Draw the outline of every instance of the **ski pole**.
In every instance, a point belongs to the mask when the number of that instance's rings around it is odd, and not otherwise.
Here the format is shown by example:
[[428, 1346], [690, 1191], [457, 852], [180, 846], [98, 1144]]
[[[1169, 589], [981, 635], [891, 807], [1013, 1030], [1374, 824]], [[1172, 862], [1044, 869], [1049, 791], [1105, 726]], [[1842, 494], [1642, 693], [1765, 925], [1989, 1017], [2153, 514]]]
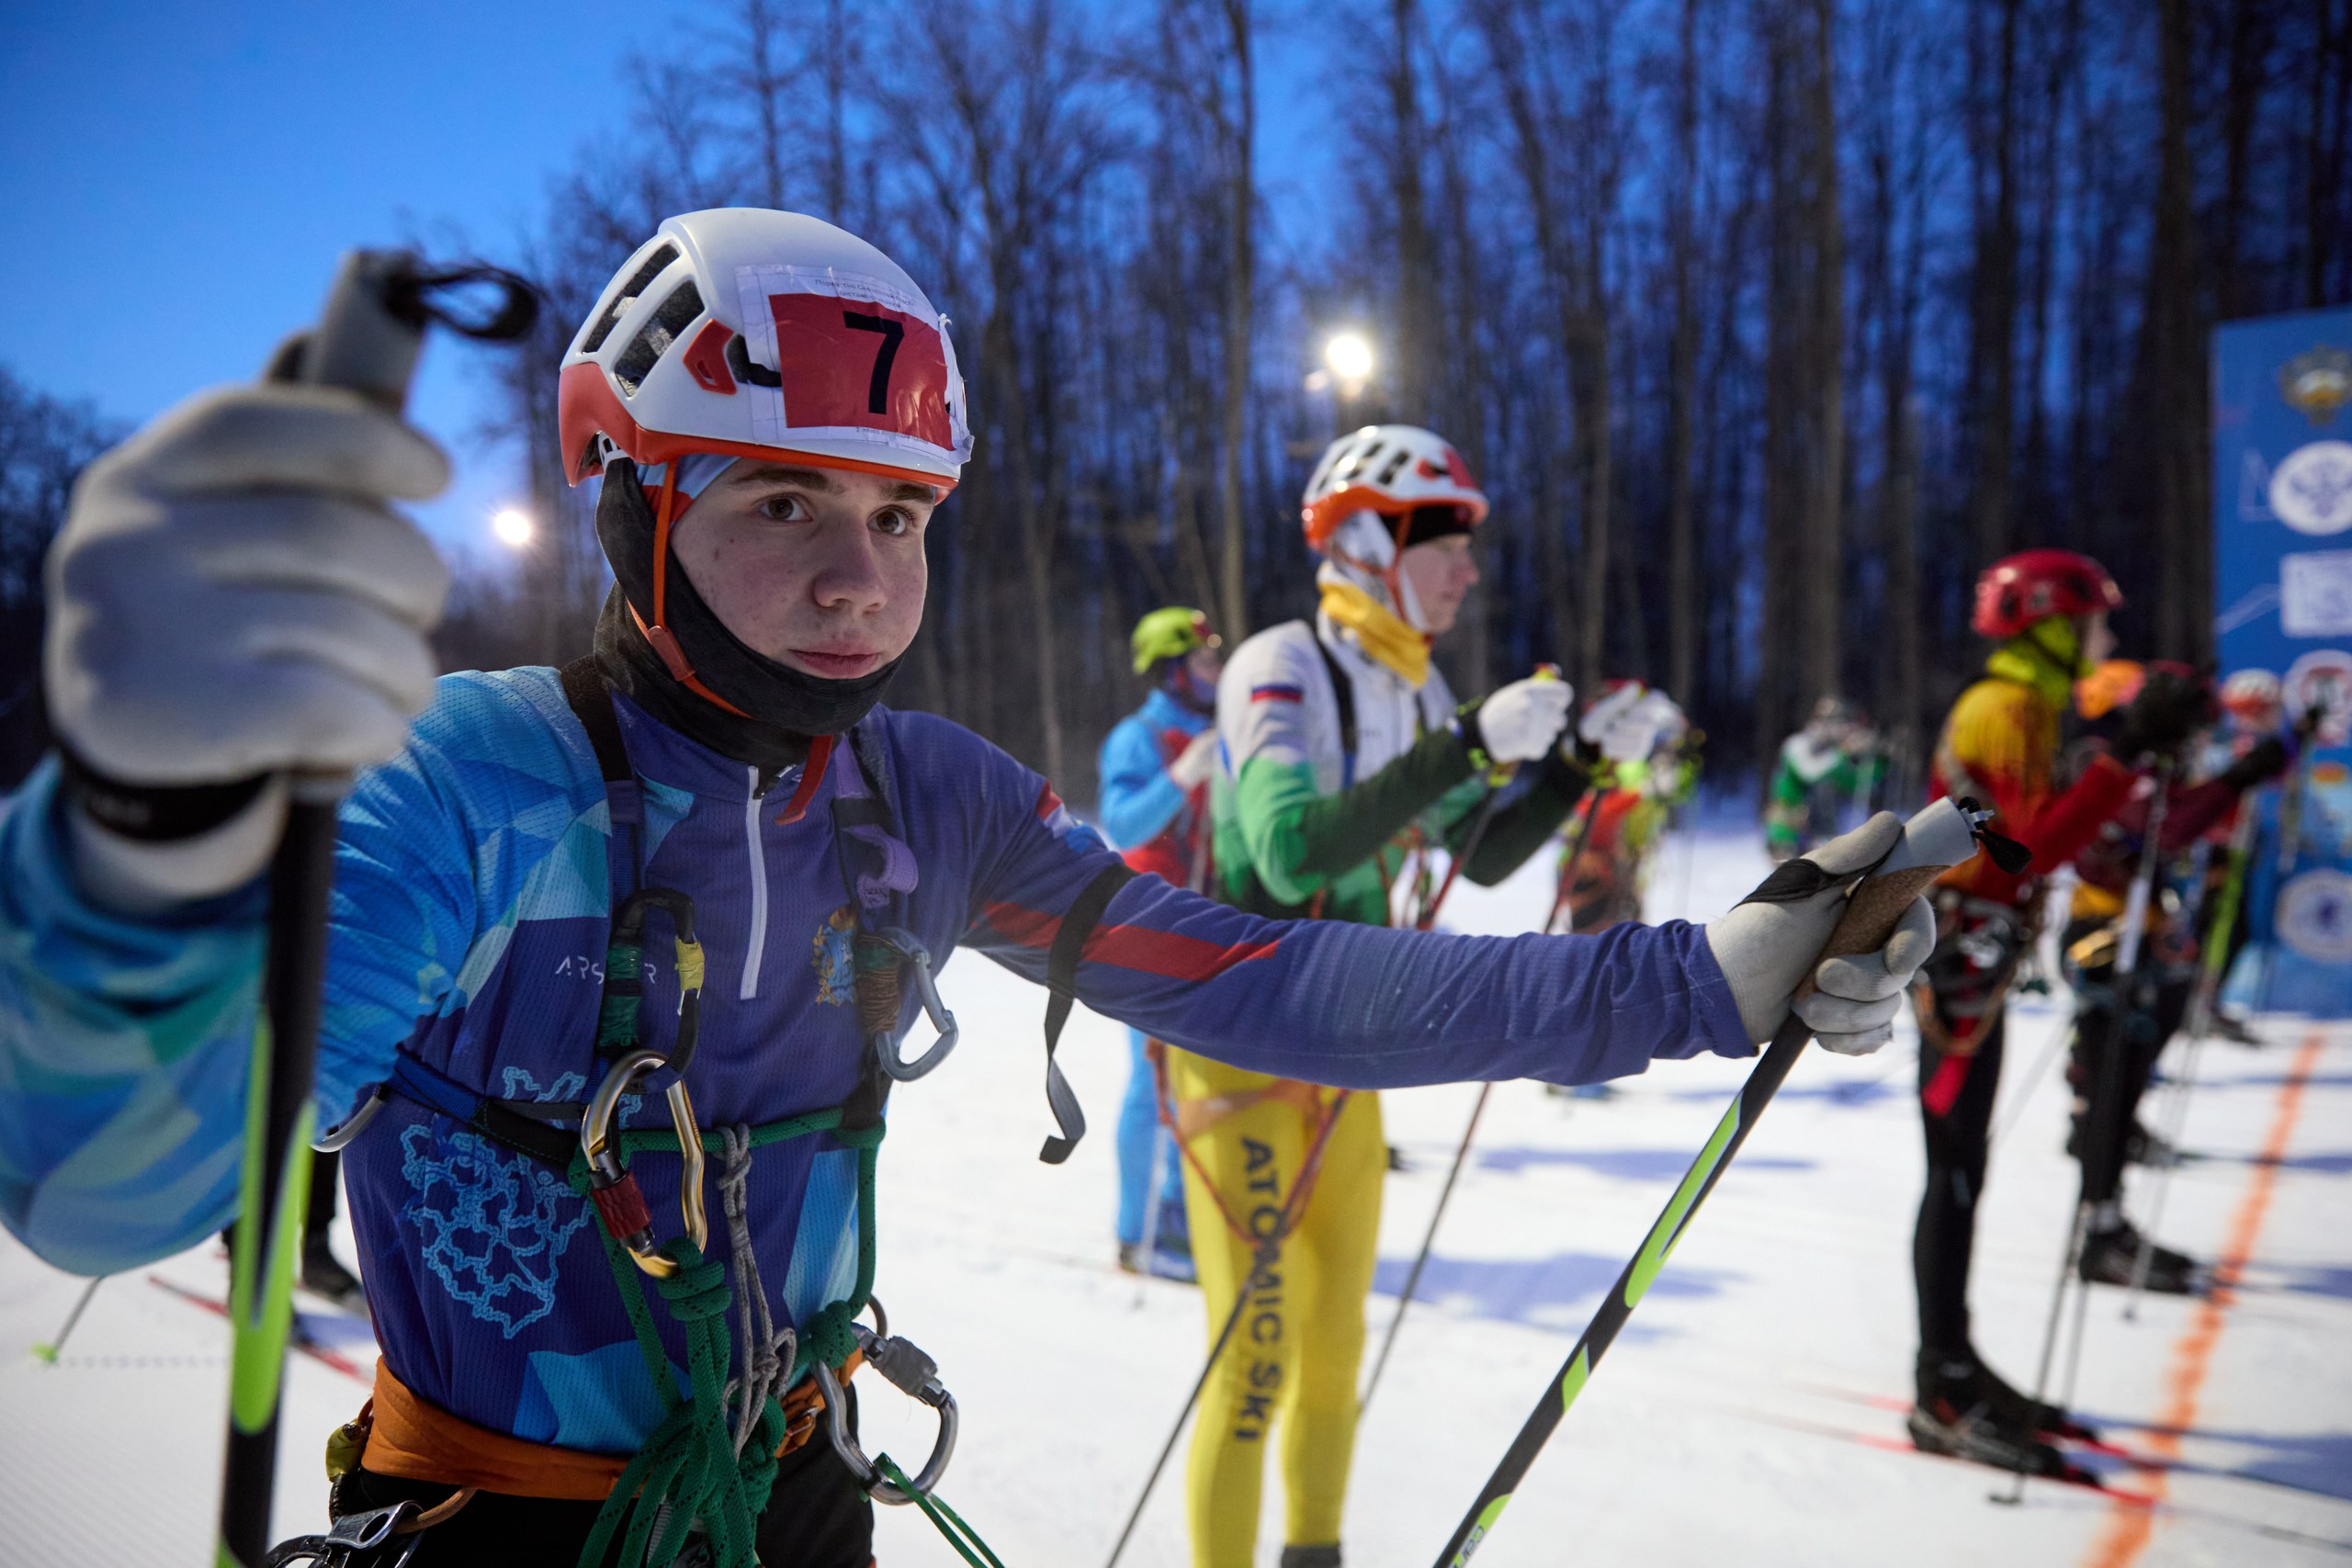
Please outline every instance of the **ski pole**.
[[[1601, 800], [1607, 790], [1600, 773], [1596, 772], [1591, 777], [1577, 833], [1562, 863], [1555, 889], [1555, 896], [1541, 930], [1546, 934], [1551, 934], [1567, 903], [1577, 863], [1589, 844]], [[1613, 768], [1609, 768], [1610, 782], [1613, 784]]]
[[[2126, 897], [2121, 930], [2110, 983], [2114, 999], [2104, 1050], [2096, 1059], [2081, 1140], [2086, 1168], [2112, 1169], [2120, 1153], [2111, 1145], [2123, 1135], [2112, 1114], [2122, 1096], [2123, 1063], [2129, 1018], [2136, 1000], [2136, 976], [2142, 945], [2141, 933], [2151, 902], [2168, 799], [2169, 764], [2160, 762], [2146, 822], [2141, 855]], [[2053, 1290], [2029, 1409], [2039, 1409], [2046, 1400], [2057, 1334], [2066, 1293], [2088, 1242], [2093, 1206], [2086, 1190], [2078, 1199], [2075, 1215]], [[2088, 1282], [2075, 1286], [2080, 1292], [2066, 1378], [2069, 1394], [2078, 1368]], [[2028, 1473], [2022, 1457], [2031, 1450], [2020, 1448], [2021, 1460], [2007, 1495], [1993, 1494], [1989, 1499], [2008, 1506], [2020, 1503]]]
[[1367, 1409], [1396, 1339], [1401, 1322], [1414, 1299], [1418, 1283], [1431, 1255], [1439, 1225], [1465, 1162], [1477, 1125], [1490, 1097], [1493, 1083], [1483, 1083], [1480, 1087], [1421, 1243], [1400, 1291], [1397, 1305], [1385, 1331], [1383, 1340], [1359, 1401], [1359, 1417]]
[[[1432, 1252], [1435, 1236], [1459, 1177], [1493, 1086], [1482, 1084], [1456, 1150], [1423, 1238], [1399, 1294], [1398, 1305], [1386, 1326], [1381, 1346], [1359, 1401], [1359, 1417], [1368, 1406], [1396, 1339], [1401, 1322], [1415, 1297], [1416, 1287]], [[1599, 795], [1596, 791], [1583, 815], [1566, 863], [1571, 866], [1580, 857], [1591, 833]], [[1470, 853], [1487, 824], [1483, 816], [1465, 846], [1464, 859]], [[1545, 931], [1557, 912], [1557, 906], [1547, 919]], [[1490, 813], [1495, 795], [1490, 795], [1487, 805]]]
[[1331, 1104], [1308, 1147], [1272, 1230], [1255, 1248], [1228, 1314], [1131, 1510], [1104, 1567], [1115, 1567], [1186, 1425], [1263, 1275], [1270, 1274], [1311, 1192], [1325, 1147], [1352, 1091], [1340, 1090]]
[[[232, 1328], [232, 1384], [217, 1560], [225, 1568], [257, 1568], [267, 1551], [280, 1397], [293, 1316], [292, 1284], [309, 1186], [313, 1083], [339, 803], [351, 780], [341, 772], [300, 771], [290, 775], [287, 820], [270, 867], [262, 1019], [254, 1034], [229, 1304]], [[277, 356], [274, 376], [355, 391], [395, 412], [401, 409], [426, 325], [436, 320], [472, 338], [504, 339], [523, 336], [536, 317], [537, 296], [516, 277], [484, 266], [434, 273], [407, 252], [359, 250], [345, 254], [316, 329]], [[456, 314], [441, 296], [483, 282], [498, 291], [497, 308], [481, 315]]]
[[[2250, 802], [2243, 801], [2232, 829], [2222, 885], [2214, 900], [2212, 923], [2208, 928], [2198, 984], [2191, 998], [2183, 1032], [2186, 1037], [2178, 1079], [2165, 1107], [2164, 1137], [2176, 1148], [2185, 1126], [2188, 1103], [2194, 1088], [2201, 1049], [2209, 1032], [2229, 956], [2232, 931], [2240, 910], [2257, 818]], [[2167, 1161], [2157, 1168], [2147, 1226], [2141, 1238], [2123, 1315], [2129, 1321], [2136, 1321], [2137, 1307], [2144, 1292], [2172, 1176], [2173, 1164]]]
[[49, 1365], [55, 1366], [64, 1346], [98, 1287], [107, 1276], [98, 1275], [91, 1278], [82, 1289], [56, 1337], [52, 1341], [37, 1343], [30, 1347], [30, 1353], [37, 1359]]
[[[1462, 1568], [1491, 1532], [1506, 1506], [1632, 1313], [1656, 1279], [1690, 1220], [1733, 1159], [1810, 1038], [1810, 1031], [1793, 1013], [1776, 1031], [1767, 1050], [1554, 1379], [1436, 1559], [1437, 1568]], [[1967, 812], [1947, 798], [1912, 817], [1901, 840], [1879, 863], [1850, 878], [1853, 891], [1819, 958], [1872, 952], [1883, 945], [1913, 901], [1936, 875], [1972, 856], [1985, 814]], [[1812, 988], [1809, 974], [1800, 994]]]

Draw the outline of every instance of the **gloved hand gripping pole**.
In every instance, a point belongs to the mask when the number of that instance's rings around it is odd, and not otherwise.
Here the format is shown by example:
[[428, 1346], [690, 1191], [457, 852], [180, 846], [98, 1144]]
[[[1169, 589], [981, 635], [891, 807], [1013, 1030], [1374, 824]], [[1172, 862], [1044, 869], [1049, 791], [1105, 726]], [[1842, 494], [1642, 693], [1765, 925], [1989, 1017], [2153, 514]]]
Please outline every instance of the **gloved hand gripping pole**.
[[[1767, 1050], [1554, 1379], [1436, 1560], [1437, 1568], [1462, 1568], [1480, 1546], [1632, 1312], [1655, 1280], [1689, 1223], [1739, 1149], [1811, 1036], [1807, 1026], [1793, 1013], [1777, 1028]], [[1912, 902], [1938, 874], [1972, 856], [1983, 818], [1945, 799], [1915, 815], [1888, 857], [1858, 876], [1843, 914], [1816, 961], [1876, 951], [1884, 945]], [[1800, 997], [1814, 988], [1810, 974], [1799, 988]], [[2016, 850], [2003, 840], [2001, 853]]]
[[[230, 1301], [232, 1335], [231, 1408], [216, 1562], [225, 1568], [256, 1568], [267, 1551], [280, 1393], [292, 1316], [292, 1281], [307, 1205], [313, 1084], [339, 804], [351, 781], [341, 772], [298, 772], [290, 776], [287, 821], [268, 874], [269, 899], [262, 1019], [253, 1043]], [[345, 254], [318, 326], [278, 351], [270, 376], [354, 390], [397, 412], [402, 406], [426, 325], [437, 320], [469, 337], [520, 338], [536, 320], [537, 295], [521, 280], [489, 267], [432, 272], [405, 251], [356, 251]], [[454, 314], [439, 296], [475, 282], [487, 284], [496, 294], [495, 307], [478, 316]]]

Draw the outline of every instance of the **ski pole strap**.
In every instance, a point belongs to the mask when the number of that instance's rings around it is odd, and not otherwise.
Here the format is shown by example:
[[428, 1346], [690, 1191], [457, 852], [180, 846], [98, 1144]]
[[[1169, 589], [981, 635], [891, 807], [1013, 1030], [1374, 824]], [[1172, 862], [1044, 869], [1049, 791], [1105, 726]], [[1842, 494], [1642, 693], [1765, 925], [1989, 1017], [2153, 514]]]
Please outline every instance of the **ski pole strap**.
[[1046, 979], [1050, 992], [1044, 1026], [1046, 1063], [1046, 1094], [1059, 1134], [1046, 1139], [1039, 1156], [1044, 1163], [1058, 1165], [1066, 1160], [1086, 1131], [1083, 1113], [1056, 1060], [1057, 1043], [1077, 998], [1077, 972], [1086, 943], [1118, 891], [1137, 874], [1131, 867], [1115, 863], [1103, 868], [1080, 892], [1062, 916], [1049, 952]]

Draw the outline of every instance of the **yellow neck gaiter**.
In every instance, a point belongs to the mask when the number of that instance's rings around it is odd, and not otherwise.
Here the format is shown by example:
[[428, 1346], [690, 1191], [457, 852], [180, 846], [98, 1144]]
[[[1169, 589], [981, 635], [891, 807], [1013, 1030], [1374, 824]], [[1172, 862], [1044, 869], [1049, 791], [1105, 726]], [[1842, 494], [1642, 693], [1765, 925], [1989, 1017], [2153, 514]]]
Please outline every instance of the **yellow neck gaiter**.
[[1326, 576], [1321, 582], [1321, 609], [1334, 623], [1353, 632], [1365, 653], [1417, 689], [1425, 684], [1429, 671], [1430, 640], [1425, 634], [1416, 631], [1361, 587]]

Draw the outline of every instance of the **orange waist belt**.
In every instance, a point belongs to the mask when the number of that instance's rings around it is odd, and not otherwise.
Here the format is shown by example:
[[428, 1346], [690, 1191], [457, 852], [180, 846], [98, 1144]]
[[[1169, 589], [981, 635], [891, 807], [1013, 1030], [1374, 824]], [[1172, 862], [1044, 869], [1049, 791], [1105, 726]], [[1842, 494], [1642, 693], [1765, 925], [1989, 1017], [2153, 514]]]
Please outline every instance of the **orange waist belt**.
[[[379, 1358], [377, 1363], [373, 1397], [354, 1424], [365, 1428], [360, 1463], [377, 1474], [535, 1498], [601, 1502], [608, 1495], [628, 1463], [629, 1456], [606, 1455], [528, 1441], [470, 1423], [435, 1406], [406, 1388]], [[812, 1377], [793, 1387], [781, 1400], [787, 1427], [777, 1457], [795, 1451], [808, 1440], [824, 1408], [823, 1395]], [[844, 1382], [862, 1362], [862, 1353], [854, 1353], [839, 1373]]]

